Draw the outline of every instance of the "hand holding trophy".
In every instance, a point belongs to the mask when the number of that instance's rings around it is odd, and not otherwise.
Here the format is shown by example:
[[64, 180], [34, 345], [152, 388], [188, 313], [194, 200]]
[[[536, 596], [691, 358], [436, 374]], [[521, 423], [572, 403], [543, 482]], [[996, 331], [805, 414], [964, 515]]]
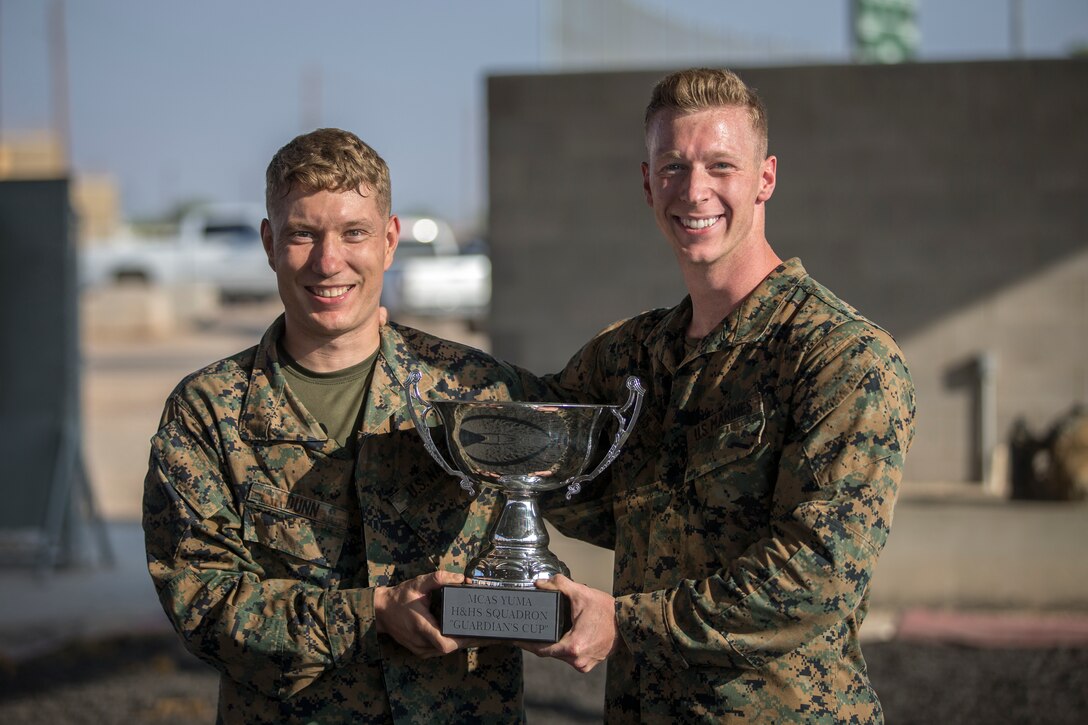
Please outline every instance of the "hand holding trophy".
[[[557, 642], [566, 630], [566, 604], [560, 592], [537, 590], [534, 581], [561, 573], [569, 577], [569, 568], [548, 549], [549, 538], [538, 509], [539, 494], [566, 486], [568, 499], [578, 492], [582, 484], [598, 476], [618, 456], [638, 417], [645, 390], [636, 376], [627, 378], [628, 399], [623, 406], [501, 401], [423, 400], [418, 392], [419, 371], [411, 372], [404, 386], [409, 412], [428, 452], [446, 472], [459, 478], [463, 489], [474, 495], [476, 485], [497, 488], [503, 508], [482, 552], [468, 563], [465, 586], [443, 586], [439, 616], [442, 633], [447, 636], [482, 637]], [[593, 458], [594, 445], [610, 412], [619, 427], [608, 451], [590, 473], [584, 473]], [[443, 424], [450, 461], [438, 450], [425, 419], [433, 411]]]

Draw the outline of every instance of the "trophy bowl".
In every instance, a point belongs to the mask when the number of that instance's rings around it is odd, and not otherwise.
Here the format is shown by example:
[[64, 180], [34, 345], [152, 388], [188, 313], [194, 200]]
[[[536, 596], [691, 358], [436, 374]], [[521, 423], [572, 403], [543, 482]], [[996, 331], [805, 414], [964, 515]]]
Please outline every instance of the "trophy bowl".
[[489, 484], [508, 492], [518, 490], [542, 492], [557, 489], [586, 471], [609, 406], [568, 404], [543, 404], [507, 401], [487, 402], [439, 400], [432, 403], [446, 430], [446, 441], [454, 467], [472, 481]]
[[[410, 414], [429, 454], [473, 496], [477, 485], [496, 489], [502, 509], [482, 551], [469, 561], [465, 574], [468, 587], [446, 587], [442, 597], [458, 611], [468, 611], [481, 602], [479, 588], [515, 589], [524, 608], [533, 595], [551, 595], [555, 592], [535, 591], [535, 580], [561, 574], [570, 576], [569, 568], [548, 549], [549, 538], [538, 507], [539, 494], [566, 486], [568, 499], [575, 495], [584, 483], [599, 475], [618, 455], [639, 414], [645, 390], [636, 376], [627, 378], [628, 399], [624, 405], [608, 405], [457, 400], [423, 400], [418, 391], [419, 373], [413, 370], [404, 386]], [[605, 424], [613, 419], [618, 427], [609, 449], [591, 471], [586, 473], [594, 458], [595, 449]], [[445, 445], [449, 459], [439, 450], [425, 421], [432, 412], [445, 429]], [[478, 630], [494, 621], [474, 620], [472, 636], [490, 636]], [[560, 630], [546, 636], [558, 638]], [[544, 638], [509, 636], [513, 638]]]

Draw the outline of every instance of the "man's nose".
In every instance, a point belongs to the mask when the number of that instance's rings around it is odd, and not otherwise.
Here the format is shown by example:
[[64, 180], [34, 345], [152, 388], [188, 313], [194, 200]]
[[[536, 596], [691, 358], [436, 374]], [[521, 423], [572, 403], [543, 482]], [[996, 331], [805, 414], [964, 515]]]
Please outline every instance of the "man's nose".
[[315, 246], [312, 258], [312, 267], [315, 272], [325, 277], [331, 277], [342, 268], [344, 260], [344, 251], [342, 242], [333, 235], [327, 235], [319, 239]]
[[710, 181], [710, 177], [706, 170], [699, 167], [694, 167], [688, 173], [681, 191], [683, 200], [693, 203], [697, 203], [706, 200], [709, 194]]

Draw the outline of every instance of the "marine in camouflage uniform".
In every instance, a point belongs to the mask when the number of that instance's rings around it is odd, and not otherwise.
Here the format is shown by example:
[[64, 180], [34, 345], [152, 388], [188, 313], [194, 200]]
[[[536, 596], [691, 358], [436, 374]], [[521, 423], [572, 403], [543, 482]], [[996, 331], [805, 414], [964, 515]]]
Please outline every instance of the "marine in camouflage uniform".
[[427, 454], [407, 412], [402, 386], [407, 371], [420, 370], [423, 398], [520, 399], [514, 372], [478, 351], [393, 324], [385, 326], [359, 438], [358, 460], [336, 454], [340, 447], [300, 405], [286, 385], [274, 345], [283, 328], [280, 320], [269, 329], [258, 346], [209, 366], [183, 381], [169, 397], [153, 447], [145, 489], [144, 524], [150, 572], [168, 616], [192, 653], [221, 670], [220, 721], [253, 724], [372, 722], [521, 722], [521, 650], [497, 644], [423, 660], [375, 629], [374, 586], [391, 586], [437, 569], [463, 573], [468, 557], [477, 553], [499, 508], [487, 492], [472, 500]]
[[798, 260], [789, 260], [774, 271], [715, 331], [690, 350], [683, 335], [692, 314], [689, 299], [675, 308], [650, 312], [610, 328], [582, 349], [559, 376], [557, 383], [602, 401], [620, 397], [628, 374], [640, 377], [647, 389], [643, 410], [618, 460], [564, 508], [557, 497], [546, 515], [563, 533], [615, 550], [614, 590], [621, 645], [607, 663], [607, 719], [611, 722], [873, 722], [880, 719], [879, 703], [869, 683], [858, 639], [873, 568], [888, 536], [904, 458], [912, 436], [913, 388], [894, 340], [808, 276]]
[[564, 660], [583, 671], [608, 658], [606, 717], [611, 722], [871, 723], [883, 721], [879, 701], [870, 684], [858, 639], [874, 565], [888, 537], [905, 455], [913, 435], [914, 393], [901, 353], [891, 336], [808, 276], [798, 259], [780, 260], [765, 237], [765, 210], [776, 184], [777, 158], [767, 154], [767, 114], [759, 97], [730, 71], [691, 69], [669, 75], [656, 86], [646, 113], [647, 162], [642, 165], [645, 199], [676, 257], [690, 295], [676, 308], [649, 312], [613, 326], [587, 344], [553, 380], [558, 395], [608, 402], [621, 398], [628, 375], [639, 376], [647, 389], [642, 412], [617, 461], [571, 502], [550, 495], [544, 513], [563, 532], [615, 550], [613, 597], [559, 577], [539, 586], [558, 589], [570, 597], [574, 628], [557, 644], [525, 648]]
[[498, 507], [486, 493], [473, 500], [426, 452], [409, 414], [403, 383], [414, 370], [423, 375], [418, 387], [424, 398], [519, 399], [519, 373], [479, 351], [396, 325], [382, 325], [379, 307], [383, 274], [392, 262], [399, 237], [399, 220], [390, 213], [389, 171], [383, 159], [355, 135], [338, 129], [322, 129], [294, 138], [274, 155], [266, 173], [268, 218], [261, 223], [262, 238], [285, 310], [255, 347], [207, 367], [182, 381], [167, 400], [145, 481], [144, 526], [149, 569], [165, 611], [191, 651], [221, 671], [218, 722], [243, 724], [346, 723], [523, 722], [520, 651], [507, 643], [478, 648], [442, 635], [426, 604], [438, 585], [460, 583], [467, 560], [481, 545]]

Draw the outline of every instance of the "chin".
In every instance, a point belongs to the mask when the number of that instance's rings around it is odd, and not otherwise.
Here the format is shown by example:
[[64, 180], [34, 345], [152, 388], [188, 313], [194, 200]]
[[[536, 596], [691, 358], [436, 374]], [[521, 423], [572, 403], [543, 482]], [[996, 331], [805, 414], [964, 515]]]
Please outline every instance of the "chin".
[[710, 263], [720, 256], [718, 245], [705, 241], [699, 241], [694, 243], [690, 242], [686, 244], [679, 245], [677, 251], [680, 258], [688, 262], [695, 264], [701, 264]]

